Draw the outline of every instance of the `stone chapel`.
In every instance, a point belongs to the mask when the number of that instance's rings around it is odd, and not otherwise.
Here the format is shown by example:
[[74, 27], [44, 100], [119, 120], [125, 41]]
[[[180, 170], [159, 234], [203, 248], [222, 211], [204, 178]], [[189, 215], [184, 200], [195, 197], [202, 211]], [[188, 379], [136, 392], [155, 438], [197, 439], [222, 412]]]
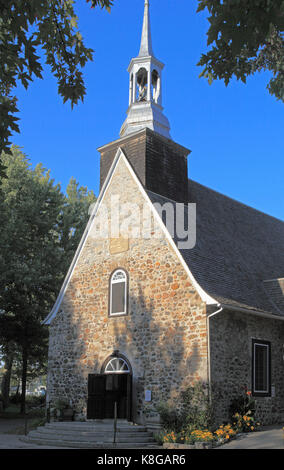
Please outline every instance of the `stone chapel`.
[[[242, 386], [246, 386], [256, 400], [258, 418], [265, 424], [282, 422], [284, 415], [284, 223], [279, 220], [214, 191], [188, 178], [188, 149], [172, 140], [169, 123], [162, 105], [162, 75], [164, 64], [154, 56], [151, 37], [149, 1], [145, 1], [141, 46], [138, 56], [132, 59], [129, 66], [129, 100], [126, 120], [122, 125], [119, 138], [99, 148], [100, 156], [100, 193], [82, 238], [53, 308], [44, 322], [49, 327], [49, 341], [47, 401], [51, 403], [58, 398], [67, 398], [75, 411], [75, 420], [112, 419], [116, 402], [118, 417], [154, 428], [159, 425], [158, 405], [164, 401], [178, 406], [181, 391], [199, 380], [208, 384], [217, 423], [227, 420], [230, 401], [238, 395]], [[176, 224], [188, 221], [188, 208], [196, 206], [194, 243], [189, 246], [179, 243], [179, 237], [169, 229], [165, 216], [157, 207], [173, 208], [172, 215]], [[94, 227], [103, 221], [104, 229], [112, 223], [114, 230], [118, 227], [113, 219], [113, 207], [137, 207], [130, 218], [125, 213], [121, 223], [130, 226], [130, 232], [110, 232], [105, 236], [97, 236]], [[151, 214], [148, 235], [139, 236], [144, 208]]]

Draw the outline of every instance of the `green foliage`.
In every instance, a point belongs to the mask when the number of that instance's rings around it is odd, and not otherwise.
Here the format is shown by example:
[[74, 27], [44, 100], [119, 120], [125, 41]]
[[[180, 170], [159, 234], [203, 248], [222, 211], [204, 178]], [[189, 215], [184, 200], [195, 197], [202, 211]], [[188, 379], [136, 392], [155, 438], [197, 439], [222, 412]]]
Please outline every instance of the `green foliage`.
[[230, 415], [230, 419], [233, 426], [239, 432], [248, 432], [255, 431], [259, 427], [260, 423], [256, 422], [255, 416], [256, 410], [256, 401], [252, 398], [251, 391], [248, 391], [245, 386], [243, 390], [239, 396], [232, 400], [230, 406], [229, 411]]
[[207, 429], [211, 427], [212, 423], [212, 410], [209, 402], [207, 386], [200, 382], [197, 383], [189, 387], [181, 393], [181, 401], [179, 410], [176, 406], [170, 406], [165, 403], [161, 403], [157, 408], [157, 410], [160, 414], [161, 421], [163, 425], [164, 429], [179, 433], [182, 431], [187, 434], [196, 429]]
[[26, 397], [26, 402], [29, 408], [33, 410], [41, 416], [45, 411], [42, 405], [46, 404], [45, 403], [45, 396], [30, 395]]
[[60, 238], [61, 244], [64, 248], [65, 255], [63, 261], [63, 265], [65, 272], [67, 272], [75, 252], [79, 244], [82, 234], [87, 222], [89, 209], [96, 199], [93, 190], [89, 191], [87, 187], [79, 186], [79, 183], [72, 177], [66, 189], [66, 194], [60, 220]]
[[155, 440], [159, 446], [162, 446], [164, 442], [164, 433], [165, 432], [161, 431], [157, 433], [154, 433], [154, 436], [153, 436]]
[[259, 428], [260, 424], [260, 423], [256, 422], [255, 417], [249, 412], [243, 415], [238, 413], [235, 413], [232, 417], [232, 425], [236, 430], [238, 432], [250, 432], [255, 431]]
[[4, 353], [12, 354], [15, 367], [21, 362], [21, 370], [23, 389], [29, 376], [41, 375], [45, 372], [48, 341], [48, 330], [41, 324], [54, 303], [87, 221], [89, 204], [95, 201], [94, 194], [85, 188], [80, 188], [73, 178], [70, 183], [67, 196], [63, 194], [60, 187], [50, 177], [50, 173], [40, 163], [33, 170], [28, 159], [19, 148], [11, 146], [11, 154], [2, 154], [2, 158], [7, 170], [7, 177], [2, 184], [2, 199], [0, 199], [0, 216], [1, 222], [0, 245], [0, 342]]
[[67, 408], [69, 407], [69, 403], [66, 399], [62, 398], [58, 398], [53, 404], [53, 407], [58, 410], [62, 410]]
[[172, 407], [170, 407], [167, 403], [163, 402], [157, 406], [157, 410], [160, 415], [161, 422], [163, 426], [163, 428], [167, 430], [171, 430], [175, 432], [180, 432], [181, 429], [183, 425], [183, 418], [176, 408]]
[[269, 70], [273, 75], [269, 82], [267, 87], [270, 93], [280, 100], [284, 101], [284, 40], [283, 36], [284, 24], [284, 0], [240, 0], [236, 1], [228, 0], [199, 0], [199, 5], [197, 11], [208, 10], [209, 14], [208, 20], [210, 24], [207, 34], [208, 38], [207, 44], [213, 46], [207, 53], [202, 55], [198, 65], [204, 66], [203, 70], [200, 75], [208, 78], [209, 83], [216, 79], [222, 79], [227, 86], [233, 76], [245, 83], [248, 76], [262, 70]]
[[[0, 156], [2, 151], [9, 152], [10, 138], [13, 132], [19, 132], [17, 112], [17, 99], [12, 92], [19, 82], [27, 89], [34, 78], [42, 78], [43, 67], [38, 51], [43, 50], [45, 57], [45, 63], [49, 65], [57, 81], [59, 94], [63, 97], [63, 102], [70, 101], [72, 107], [77, 104], [79, 100], [83, 100], [86, 92], [83, 78], [82, 69], [88, 61], [93, 60], [93, 50], [85, 46], [80, 32], [77, 25], [77, 17], [74, 10], [74, 0], [0, 0], [0, 142]], [[85, 0], [92, 4], [92, 8], [98, 6], [109, 10], [113, 3], [109, 0]], [[0, 166], [0, 179], [3, 174], [4, 168]]]
[[250, 391], [244, 390], [244, 392], [234, 399], [231, 402], [229, 410], [229, 413], [231, 417], [237, 413], [243, 415], [249, 414], [252, 416], [256, 415], [255, 414], [256, 408], [256, 403], [254, 399], [252, 398], [251, 393]]
[[10, 404], [17, 405], [21, 403], [21, 396], [18, 394], [14, 394], [10, 396], [10, 401], [9, 399]]
[[204, 430], [210, 428], [212, 424], [212, 409], [209, 400], [208, 389], [206, 385], [198, 381], [196, 384], [192, 386], [187, 388], [182, 394], [183, 408], [183, 419], [184, 423], [183, 428], [189, 431], [196, 429]]

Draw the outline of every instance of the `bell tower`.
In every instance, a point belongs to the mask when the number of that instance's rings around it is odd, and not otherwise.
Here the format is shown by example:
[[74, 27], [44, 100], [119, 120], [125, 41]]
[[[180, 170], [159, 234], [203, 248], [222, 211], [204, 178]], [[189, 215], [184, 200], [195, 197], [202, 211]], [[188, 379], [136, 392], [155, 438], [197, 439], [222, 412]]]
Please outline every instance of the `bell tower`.
[[187, 171], [188, 167], [187, 160], [190, 150], [176, 143], [171, 139], [169, 121], [163, 113], [162, 100], [162, 73], [164, 64], [155, 57], [152, 45], [149, 9], [149, 0], [145, 0], [143, 25], [140, 49], [138, 57], [132, 59], [128, 68], [129, 76], [129, 105], [126, 119], [122, 126], [119, 139], [105, 145], [98, 149], [101, 155], [100, 168], [100, 187], [102, 188], [118, 149], [122, 149], [145, 189], [179, 202], [188, 202], [188, 180]]
[[154, 56], [152, 45], [150, 20], [149, 5], [149, 0], [145, 0], [143, 25], [140, 49], [138, 57], [132, 59], [128, 68], [129, 78], [129, 106], [127, 112], [127, 117], [120, 131], [120, 137], [124, 137], [147, 127], [165, 137], [170, 139], [170, 128], [169, 121], [163, 113], [162, 100], [162, 71], [165, 65]]

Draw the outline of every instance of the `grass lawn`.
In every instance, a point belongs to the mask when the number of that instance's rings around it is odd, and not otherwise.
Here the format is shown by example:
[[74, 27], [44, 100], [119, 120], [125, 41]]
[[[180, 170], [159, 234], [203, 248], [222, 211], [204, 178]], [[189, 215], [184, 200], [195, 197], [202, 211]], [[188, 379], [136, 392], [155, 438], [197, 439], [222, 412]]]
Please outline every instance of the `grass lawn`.
[[[0, 413], [0, 419], [11, 420], [22, 419], [22, 423], [21, 423], [15, 427], [11, 428], [11, 430], [5, 432], [8, 434], [25, 434], [25, 415], [20, 413], [20, 404], [10, 404], [4, 411]], [[31, 409], [29, 410], [28, 404], [27, 407], [28, 431], [37, 427], [45, 424], [45, 408]]]
[[24, 416], [24, 415], [20, 413], [20, 405], [18, 404], [10, 404], [5, 410], [0, 413], [0, 418], [8, 419], [12, 419], [23, 418]]

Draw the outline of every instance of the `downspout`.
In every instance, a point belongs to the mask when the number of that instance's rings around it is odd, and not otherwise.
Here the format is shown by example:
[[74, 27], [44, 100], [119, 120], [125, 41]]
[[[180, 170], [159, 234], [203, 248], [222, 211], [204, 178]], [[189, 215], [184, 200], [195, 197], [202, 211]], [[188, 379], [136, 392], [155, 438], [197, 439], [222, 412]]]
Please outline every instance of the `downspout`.
[[216, 315], [224, 310], [222, 306], [221, 308], [219, 303], [217, 306], [220, 307], [219, 309], [214, 312], [213, 312], [206, 317], [207, 329], [207, 345], [208, 353], [207, 351], [208, 363], [208, 384], [209, 400], [210, 404], [212, 403], [212, 399], [211, 380], [211, 367], [210, 348], [210, 324], [209, 319]]

